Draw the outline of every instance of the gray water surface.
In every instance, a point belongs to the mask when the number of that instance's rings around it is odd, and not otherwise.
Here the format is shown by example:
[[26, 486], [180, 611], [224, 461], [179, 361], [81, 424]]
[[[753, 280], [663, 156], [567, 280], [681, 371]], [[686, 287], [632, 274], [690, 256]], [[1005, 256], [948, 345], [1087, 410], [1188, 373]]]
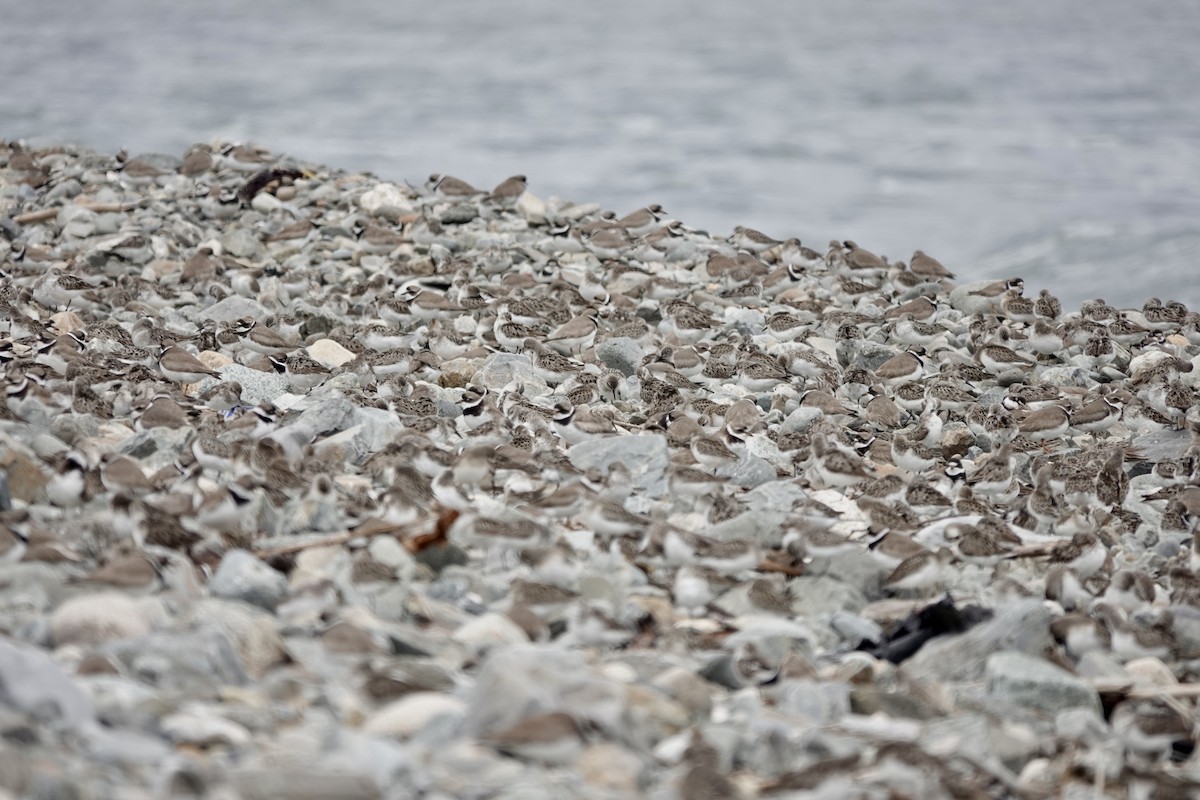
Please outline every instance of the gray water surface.
[[535, 194], [599, 202], [621, 214], [653, 201], [691, 225], [722, 232], [744, 223], [780, 238], [795, 235], [822, 251], [830, 238], [851, 238], [894, 259], [923, 248], [968, 279], [1022, 275], [1031, 289], [1050, 288], [1072, 306], [1091, 296], [1135, 306], [1152, 294], [1200, 306], [1200, 24], [1200, 3], [1193, 0], [1020, 0], [983, 4], [957, 0], [697, 2], [693, 0], [620, 0], [591, 4], [531, 0], [442, 2], [273, 0], [158, 3], [143, 0], [0, 2], [0, 137], [81, 143], [99, 149], [182, 153], [191, 143], [219, 138], [254, 141], [299, 157], [414, 182], [441, 171], [487, 187], [514, 173], [525, 173]]

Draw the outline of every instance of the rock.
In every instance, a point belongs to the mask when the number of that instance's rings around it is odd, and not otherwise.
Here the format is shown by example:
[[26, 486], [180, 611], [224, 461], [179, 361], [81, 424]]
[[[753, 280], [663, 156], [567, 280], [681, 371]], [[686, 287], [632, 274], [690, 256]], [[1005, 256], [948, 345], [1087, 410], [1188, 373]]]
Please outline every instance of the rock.
[[549, 391], [545, 380], [535, 373], [529, 357], [523, 354], [495, 353], [484, 362], [474, 376], [474, 382], [490, 389], [498, 391], [515, 381], [520, 388], [528, 394], [539, 395]]
[[237, 258], [252, 259], [261, 257], [265, 252], [263, 246], [258, 237], [253, 231], [239, 227], [233, 227], [226, 230], [220, 237], [219, 241], [225, 252]]
[[36, 649], [5, 638], [0, 638], [0, 710], [9, 707], [32, 716], [37, 723], [59, 729], [77, 729], [93, 721], [93, 704], [87, 693], [73, 682], [50, 657]]
[[642, 781], [642, 771], [646, 768], [643, 759], [627, 749], [610, 742], [598, 742], [586, 748], [577, 758], [574, 766], [584, 782], [609, 796], [624, 797], [634, 797], [639, 795]]
[[202, 319], [210, 320], [220, 323], [230, 323], [246, 317], [258, 320], [263, 319], [269, 315], [267, 309], [256, 301], [237, 295], [232, 295], [215, 303], [197, 314]]
[[104, 592], [78, 596], [65, 602], [54, 611], [49, 622], [51, 637], [57, 647], [72, 644], [83, 645], [96, 645], [115, 640], [130, 639], [146, 635], [152, 630], [152, 624], [137, 600], [118, 592]]
[[306, 348], [307, 355], [326, 368], [333, 369], [351, 361], [356, 357], [353, 353], [332, 339], [323, 338], [314, 342]]
[[383, 209], [393, 209], [405, 212], [412, 210], [412, 205], [408, 198], [408, 193], [393, 183], [382, 182], [363, 193], [359, 198], [358, 202], [360, 207], [369, 213], [379, 215]]
[[175, 745], [189, 745], [206, 749], [218, 746], [229, 748], [240, 748], [246, 746], [251, 741], [251, 734], [246, 728], [221, 716], [213, 710], [197, 705], [192, 705], [188, 710], [169, 715], [161, 721], [161, 730]]
[[590, 469], [598, 469], [606, 474], [612, 464], [621, 463], [629, 469], [635, 486], [652, 497], [661, 497], [667, 493], [666, 469], [669, 463], [668, 445], [665, 436], [659, 434], [641, 433], [623, 436], [594, 439], [582, 442], [570, 448], [568, 456], [572, 464], [581, 471], [585, 472]]
[[456, 720], [464, 717], [467, 707], [462, 700], [445, 694], [434, 692], [415, 692], [385, 706], [369, 716], [363, 727], [364, 733], [401, 738], [410, 738], [440, 717], [449, 717]]
[[196, 603], [190, 615], [191, 620], [200, 627], [214, 630], [226, 636], [237, 654], [241, 666], [250, 677], [258, 678], [270, 667], [284, 659], [282, 640], [276, 629], [274, 617], [256, 607], [243, 603], [214, 598], [207, 598]]
[[451, 638], [468, 648], [474, 658], [492, 648], [527, 643], [529, 639], [524, 630], [504, 614], [490, 612], [473, 618], [455, 631]]
[[988, 657], [1002, 651], [1012, 651], [1036, 657], [1053, 645], [1048, 628], [1051, 617], [1050, 612], [1041, 600], [1027, 599], [999, 607], [992, 619], [976, 626], [964, 634], [939, 637], [932, 640], [899, 668], [909, 678], [932, 683], [957, 683], [983, 680]]
[[1060, 711], [1075, 708], [1088, 708], [1100, 713], [1101, 707], [1099, 696], [1095, 689], [1065, 670], [1038, 657], [1015, 651], [994, 652], [986, 659], [985, 674], [988, 694], [1003, 701], [1032, 709], [1051, 716]]
[[732, 484], [746, 488], [752, 488], [775, 481], [777, 477], [776, 470], [764, 459], [751, 455], [744, 455], [735, 462], [721, 466], [716, 471], [717, 476], [728, 479]]
[[31, 503], [41, 496], [48, 478], [44, 473], [37, 460], [24, 445], [11, 439], [8, 435], [0, 434], [0, 468], [5, 474], [10, 497], [25, 503]]
[[383, 795], [375, 782], [369, 776], [334, 768], [314, 769], [310, 767], [290, 766], [286, 768], [263, 769], [257, 768], [233, 770], [230, 781], [241, 800], [278, 800], [285, 797], [294, 800], [379, 800]]
[[320, 393], [311, 394], [303, 401], [303, 410], [294, 424], [316, 435], [327, 434], [342, 430], [353, 425], [357, 415], [357, 408], [343, 395], [327, 388]]
[[1077, 387], [1086, 388], [1091, 387], [1095, 383], [1084, 370], [1076, 367], [1067, 367], [1045, 367], [1040, 370], [1038, 376], [1039, 383], [1050, 386], [1065, 387]]
[[237, 381], [242, 387], [241, 398], [246, 405], [255, 405], [268, 401], [272, 402], [290, 390], [290, 382], [286, 375], [273, 372], [265, 372], [238, 364], [230, 364], [221, 368], [221, 379], [225, 381]]
[[644, 354], [643, 348], [635, 341], [627, 337], [616, 337], [603, 341], [595, 347], [596, 357], [610, 368], [619, 371], [626, 377], [632, 376], [640, 365]]
[[472, 383], [482, 363], [479, 359], [458, 358], [443, 362], [440, 366], [439, 385], [448, 388], [464, 388]]
[[251, 553], [240, 549], [233, 549], [225, 553], [208, 587], [212, 596], [233, 600], [240, 600], [271, 611], [287, 595], [288, 589], [286, 577], [260, 560]]
[[859, 347], [853, 366], [858, 368], [865, 369], [872, 372], [899, 352], [897, 349], [871, 342], [863, 342]]

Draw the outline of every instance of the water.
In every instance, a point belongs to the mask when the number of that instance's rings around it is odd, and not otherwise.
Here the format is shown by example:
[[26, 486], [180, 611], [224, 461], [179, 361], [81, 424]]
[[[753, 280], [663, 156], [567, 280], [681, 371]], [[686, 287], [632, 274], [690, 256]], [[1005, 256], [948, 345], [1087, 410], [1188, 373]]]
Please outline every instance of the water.
[[535, 194], [599, 202], [621, 213], [655, 201], [689, 224], [720, 232], [744, 223], [778, 237], [796, 235], [822, 251], [830, 238], [849, 238], [896, 259], [922, 247], [968, 279], [1022, 275], [1030, 289], [1051, 288], [1070, 306], [1092, 296], [1132, 306], [1152, 295], [1200, 304], [1200, 56], [1200, 3], [1190, 0], [1019, 0], [986, 4], [941, 0], [829, 0], [722, 3], [691, 0], [613, 0], [600, 4], [472, 0], [444, 3], [379, 0], [333, 4], [311, 0], [214, 0], [165, 4], [136, 0], [0, 1], [0, 137], [79, 142], [100, 149], [178, 153], [194, 142], [220, 138], [252, 140], [303, 158], [419, 183], [432, 172], [450, 173], [487, 188], [513, 173], [525, 173]]

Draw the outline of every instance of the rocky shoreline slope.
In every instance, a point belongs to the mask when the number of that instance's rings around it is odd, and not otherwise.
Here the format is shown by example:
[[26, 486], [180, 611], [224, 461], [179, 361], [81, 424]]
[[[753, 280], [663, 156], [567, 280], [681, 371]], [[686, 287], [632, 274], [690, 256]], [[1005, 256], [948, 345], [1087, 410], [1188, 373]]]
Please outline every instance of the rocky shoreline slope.
[[442, 175], [417, 188], [283, 158], [250, 146], [197, 146], [181, 157], [104, 155], [73, 147], [32, 150], [0, 142], [0, 598], [0, 797], [74, 798], [997, 797], [1194, 796], [1200, 789], [1195, 742], [1200, 586], [1193, 536], [1200, 517], [1198, 315], [1170, 301], [1121, 310], [1097, 300], [1066, 314], [1047, 292], [1028, 299], [1018, 278], [958, 286], [945, 266], [920, 251], [905, 265], [845, 241], [817, 250], [739, 228], [726, 238], [691, 229], [653, 205], [619, 218], [596, 206], [535, 197], [520, 175], [487, 192]]

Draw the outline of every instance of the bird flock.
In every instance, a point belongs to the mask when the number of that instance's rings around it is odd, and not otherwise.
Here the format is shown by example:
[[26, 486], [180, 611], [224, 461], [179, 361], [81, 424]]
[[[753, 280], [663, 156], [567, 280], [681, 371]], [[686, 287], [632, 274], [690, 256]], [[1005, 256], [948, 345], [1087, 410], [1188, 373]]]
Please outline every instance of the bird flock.
[[[739, 226], [726, 238], [691, 228], [654, 204], [620, 217], [595, 205], [537, 198], [517, 175], [488, 191], [441, 174], [416, 187], [295, 163], [249, 146], [196, 146], [182, 158], [105, 156], [66, 147], [35, 151], [0, 143], [0, 359], [3, 369], [0, 559], [62, 563], [89, 586], [199, 592], [230, 551], [249, 551], [297, 584], [307, 548], [337, 545], [353, 563], [351, 583], [398, 580], [366, 543], [389, 535], [422, 559], [440, 551], [447, 565], [503, 578], [504, 594], [471, 600], [505, 616], [531, 641], [604, 652], [674, 647], [728, 658], [703, 676], [730, 693], [785, 683], [800, 658], [820, 668], [887, 637], [887, 626], [943, 594], [992, 608], [1022, 598], [1044, 599], [1052, 611], [1045, 660], [1074, 675], [1089, 656], [1123, 665], [1162, 661], [1171, 682], [1162, 693], [1107, 687], [1104, 723], [1142, 781], [1168, 780], [1140, 765], [1190, 765], [1196, 715], [1187, 687], [1200, 640], [1176, 625], [1200, 603], [1199, 313], [1152, 297], [1141, 309], [1117, 309], [1098, 299], [1068, 313], [1047, 290], [1029, 298], [1020, 277], [966, 283], [921, 249], [899, 262], [845, 240], [818, 249]], [[850, 574], [876, 616], [862, 635], [814, 636], [797, 587]], [[1037, 791], [1104, 768], [1061, 741], [1008, 781], [977, 773], [970, 792]], [[579, 716], [548, 715], [480, 738], [501, 754], [562, 764], [524, 741], [542, 735], [582, 746], [602, 734]], [[788, 769], [750, 786], [693, 754], [679, 757], [686, 781], [706, 781], [749, 796], [820, 786], [817, 776]], [[882, 745], [831, 770], [850, 775], [893, 758]]]

